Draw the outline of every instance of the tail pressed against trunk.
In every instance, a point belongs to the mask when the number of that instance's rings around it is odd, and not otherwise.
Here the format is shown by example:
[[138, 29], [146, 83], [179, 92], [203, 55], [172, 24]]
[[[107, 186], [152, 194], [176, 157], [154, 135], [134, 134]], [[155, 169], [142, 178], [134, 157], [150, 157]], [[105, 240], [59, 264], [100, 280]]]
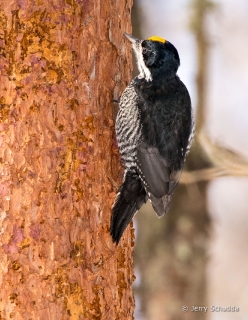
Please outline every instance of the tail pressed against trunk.
[[123, 233], [127, 226], [130, 222], [137, 211], [147, 201], [148, 197], [139, 177], [137, 174], [129, 171], [126, 174], [124, 182], [120, 188], [115, 200], [112, 210], [110, 230], [111, 235], [114, 242], [118, 243]]

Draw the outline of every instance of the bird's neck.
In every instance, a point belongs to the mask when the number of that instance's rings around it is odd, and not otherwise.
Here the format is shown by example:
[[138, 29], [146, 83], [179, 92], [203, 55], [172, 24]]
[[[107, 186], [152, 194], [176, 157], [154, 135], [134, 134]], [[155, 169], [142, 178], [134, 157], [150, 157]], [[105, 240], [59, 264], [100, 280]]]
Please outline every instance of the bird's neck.
[[177, 70], [171, 66], [169, 65], [164, 65], [159, 68], [157, 68], [151, 69], [151, 73], [153, 80], [156, 80], [161, 81], [161, 79], [167, 79], [169, 80], [176, 77], [177, 73]]

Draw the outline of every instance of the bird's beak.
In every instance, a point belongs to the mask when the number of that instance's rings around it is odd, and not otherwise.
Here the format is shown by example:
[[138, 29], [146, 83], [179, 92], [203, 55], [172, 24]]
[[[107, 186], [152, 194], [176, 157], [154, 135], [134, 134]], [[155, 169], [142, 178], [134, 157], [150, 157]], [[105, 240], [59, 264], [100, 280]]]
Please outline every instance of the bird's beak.
[[124, 32], [124, 34], [131, 43], [132, 44], [132, 48], [136, 56], [138, 62], [141, 56], [142, 58], [142, 53], [141, 46], [142, 40], [138, 39], [131, 35]]
[[127, 38], [132, 44], [136, 44], [140, 42], [140, 39], [136, 38], [133, 36], [124, 32], [124, 34]]

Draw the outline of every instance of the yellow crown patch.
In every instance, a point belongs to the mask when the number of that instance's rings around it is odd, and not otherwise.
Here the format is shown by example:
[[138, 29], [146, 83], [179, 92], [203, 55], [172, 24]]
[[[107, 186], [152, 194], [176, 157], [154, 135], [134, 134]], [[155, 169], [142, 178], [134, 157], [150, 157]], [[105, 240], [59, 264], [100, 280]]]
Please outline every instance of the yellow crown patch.
[[152, 37], [147, 38], [147, 40], [156, 41], [164, 43], [167, 41], [165, 39], [157, 36], [150, 36]]

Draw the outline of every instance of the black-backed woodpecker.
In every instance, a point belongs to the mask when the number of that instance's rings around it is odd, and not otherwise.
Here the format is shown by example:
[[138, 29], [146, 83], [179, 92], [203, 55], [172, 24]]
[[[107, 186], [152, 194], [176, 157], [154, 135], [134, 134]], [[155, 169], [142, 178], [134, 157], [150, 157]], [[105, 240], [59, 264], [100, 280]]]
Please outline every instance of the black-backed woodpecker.
[[180, 64], [179, 56], [175, 47], [168, 41], [155, 35], [145, 40], [139, 40], [131, 35], [124, 33], [131, 42], [136, 58], [140, 74], [131, 81], [120, 98], [118, 115], [116, 121], [116, 136], [119, 149], [125, 169], [124, 176], [124, 181], [119, 190], [112, 208], [110, 232], [114, 242], [118, 243], [125, 229], [141, 206], [149, 199], [156, 214], [161, 218], [168, 210], [172, 194], [178, 183], [183, 168], [184, 162], [192, 140], [194, 124], [190, 97], [187, 89], [177, 75], [177, 71]]

